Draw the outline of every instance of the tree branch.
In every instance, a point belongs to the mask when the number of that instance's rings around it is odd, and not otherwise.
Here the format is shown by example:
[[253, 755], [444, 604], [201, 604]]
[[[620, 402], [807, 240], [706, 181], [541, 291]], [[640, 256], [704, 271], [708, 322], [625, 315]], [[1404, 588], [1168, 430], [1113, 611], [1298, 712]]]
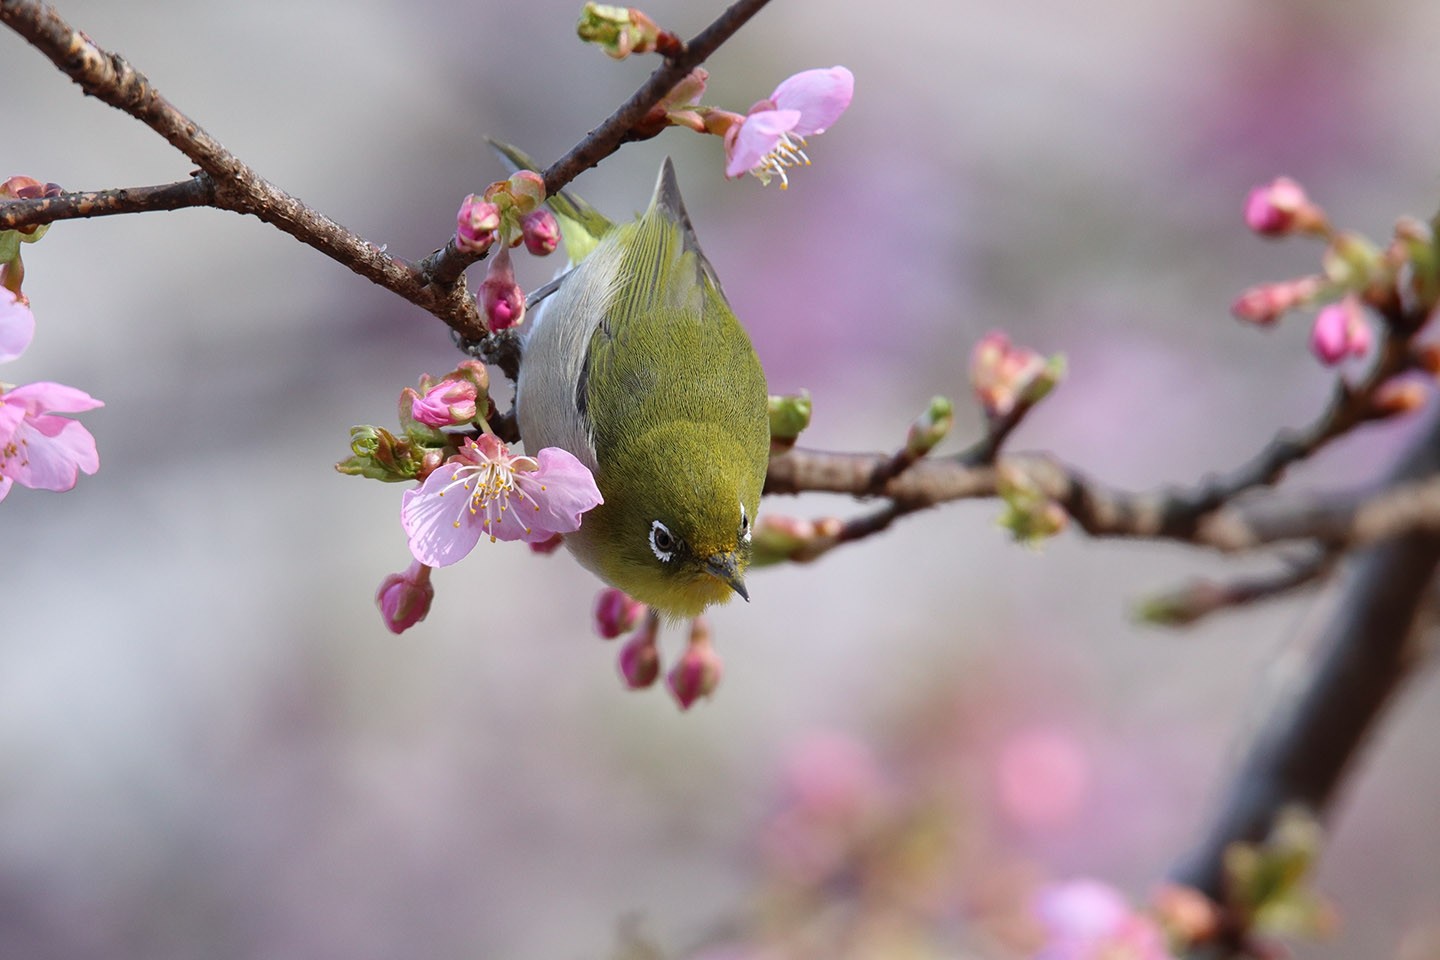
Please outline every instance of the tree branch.
[[[1196, 852], [1175, 870], [1176, 879], [1220, 900], [1224, 895], [1224, 853], [1233, 842], [1262, 840], [1283, 807], [1299, 803], [1321, 814], [1328, 808], [1339, 780], [1391, 696], [1408, 674], [1415, 655], [1411, 640], [1421, 605], [1430, 591], [1440, 559], [1440, 540], [1413, 535], [1372, 546], [1354, 557], [1346, 574], [1335, 613], [1325, 626], [1308, 670], [1296, 677], [1252, 742], [1221, 808]], [[1440, 472], [1440, 418], [1434, 418], [1390, 477], [1399, 484]]]
[[[426, 284], [408, 261], [384, 254], [374, 245], [281, 190], [258, 175], [165, 98], [122, 57], [102, 49], [46, 5], [35, 0], [0, 0], [0, 19], [27, 40], [90, 95], [142, 121], [197, 164], [213, 182], [213, 206], [256, 217], [275, 226], [341, 264], [436, 315], [465, 336], [478, 337], [484, 334], [484, 325], [462, 281], [446, 288]], [[37, 217], [29, 222], [48, 222]]]
[[[737, 0], [700, 33], [683, 46], [679, 54], [666, 60], [627, 101], [543, 173], [547, 195], [555, 195], [584, 170], [594, 167], [617, 150], [630, 136], [634, 127], [688, 74], [711, 55], [766, 4], [769, 0]], [[433, 253], [418, 264], [421, 275], [431, 282], [444, 285], [459, 277], [468, 266], [485, 256], [461, 251], [452, 238], [445, 247]]]
[[50, 223], [62, 220], [144, 212], [176, 210], [196, 206], [214, 206], [216, 194], [214, 180], [202, 173], [190, 179], [162, 185], [122, 188], [91, 192], [63, 193], [57, 196], [22, 200], [0, 201], [0, 231], [36, 223]]

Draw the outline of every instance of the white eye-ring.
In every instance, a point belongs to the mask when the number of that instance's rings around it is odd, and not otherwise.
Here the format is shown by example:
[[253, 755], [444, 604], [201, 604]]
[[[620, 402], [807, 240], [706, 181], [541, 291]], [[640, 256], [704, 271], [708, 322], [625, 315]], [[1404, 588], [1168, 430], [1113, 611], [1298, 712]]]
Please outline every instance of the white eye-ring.
[[673, 557], [676, 544], [676, 538], [660, 520], [652, 521], [649, 537], [649, 543], [655, 556], [662, 562], [669, 562]]
[[751, 542], [752, 534], [750, 523], [746, 510], [742, 502], [740, 506], [741, 520], [741, 541], [747, 543]]

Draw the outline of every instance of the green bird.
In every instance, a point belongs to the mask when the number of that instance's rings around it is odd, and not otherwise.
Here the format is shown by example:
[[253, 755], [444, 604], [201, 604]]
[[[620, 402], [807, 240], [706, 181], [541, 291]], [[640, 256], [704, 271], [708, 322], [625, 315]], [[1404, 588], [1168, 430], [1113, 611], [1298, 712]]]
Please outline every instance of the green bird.
[[[591, 469], [605, 502], [585, 514], [579, 530], [564, 537], [579, 562], [609, 583], [669, 618], [693, 617], [736, 594], [749, 600], [744, 577], [751, 558], [751, 535], [767, 468], [769, 444], [766, 377], [750, 340], [729, 305], [713, 268], [700, 250], [668, 157], [662, 166], [648, 210], [634, 222], [617, 226], [565, 191], [549, 198], [575, 265], [534, 313], [524, 347], [516, 399], [518, 424], [528, 452], [554, 445], [568, 451]], [[534, 169], [528, 158], [512, 147], [495, 145], [515, 165]]]

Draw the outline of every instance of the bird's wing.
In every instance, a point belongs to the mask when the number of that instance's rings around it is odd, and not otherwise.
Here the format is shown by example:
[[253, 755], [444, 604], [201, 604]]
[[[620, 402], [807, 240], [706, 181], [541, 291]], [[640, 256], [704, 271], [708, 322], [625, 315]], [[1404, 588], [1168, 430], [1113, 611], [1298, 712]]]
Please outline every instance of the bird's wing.
[[[545, 201], [555, 214], [564, 240], [567, 255], [572, 265], [578, 264], [594, 249], [600, 238], [614, 226], [612, 222], [582, 198], [570, 191], [562, 190]], [[486, 139], [512, 171], [527, 170], [542, 172], [534, 160], [515, 146], [490, 138]]]

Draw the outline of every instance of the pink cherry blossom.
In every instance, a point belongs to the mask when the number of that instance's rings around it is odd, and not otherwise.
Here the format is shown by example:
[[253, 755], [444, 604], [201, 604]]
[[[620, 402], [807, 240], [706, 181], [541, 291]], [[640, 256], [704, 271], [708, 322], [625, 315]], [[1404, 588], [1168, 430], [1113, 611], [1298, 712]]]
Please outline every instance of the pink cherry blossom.
[[513, 455], [499, 440], [489, 434], [467, 441], [463, 450], [433, 471], [419, 488], [407, 491], [402, 498], [401, 520], [414, 558], [429, 566], [448, 566], [468, 554], [484, 534], [494, 540], [541, 542], [557, 534], [578, 531], [583, 513], [603, 502], [590, 471], [569, 452], [553, 447], [540, 449], [535, 457]]
[[480, 294], [481, 305], [487, 319], [487, 326], [493, 333], [518, 325], [524, 318], [526, 303], [524, 293], [516, 281], [509, 249], [502, 246], [499, 253], [491, 260]]
[[77, 420], [52, 414], [81, 412], [103, 406], [101, 402], [74, 388], [51, 382], [38, 382], [24, 385], [0, 394], [0, 476], [5, 480], [0, 486], [0, 499], [7, 493], [12, 481], [31, 488], [65, 491], [74, 487], [80, 471], [93, 475], [98, 468], [98, 456], [93, 436]]
[[630, 631], [647, 612], [647, 605], [635, 600], [621, 590], [611, 587], [603, 590], [597, 595], [594, 608], [593, 617], [597, 633], [604, 639], [614, 639]]
[[971, 360], [971, 378], [973, 391], [989, 417], [1001, 417], [1009, 414], [1031, 386], [1045, 370], [1045, 360], [1040, 354], [1028, 348], [1012, 344], [1007, 334], [996, 329], [984, 337], [973, 348]]
[[731, 127], [725, 134], [727, 161], [725, 176], [734, 178], [748, 172], [767, 184], [773, 176], [781, 177], [782, 188], [788, 186], [786, 168], [811, 162], [803, 150], [807, 137], [823, 133], [848, 107], [853, 97], [854, 77], [846, 67], [802, 71], [782, 82], [768, 99], [756, 104], [742, 122]]
[[1153, 919], [1134, 910], [1116, 890], [1099, 881], [1084, 879], [1049, 886], [1041, 890], [1035, 901], [1035, 912], [1047, 935], [1047, 943], [1035, 956], [1034, 960], [1103, 960], [1110, 957], [1125, 957], [1129, 960], [1171, 960], [1162, 931]]

